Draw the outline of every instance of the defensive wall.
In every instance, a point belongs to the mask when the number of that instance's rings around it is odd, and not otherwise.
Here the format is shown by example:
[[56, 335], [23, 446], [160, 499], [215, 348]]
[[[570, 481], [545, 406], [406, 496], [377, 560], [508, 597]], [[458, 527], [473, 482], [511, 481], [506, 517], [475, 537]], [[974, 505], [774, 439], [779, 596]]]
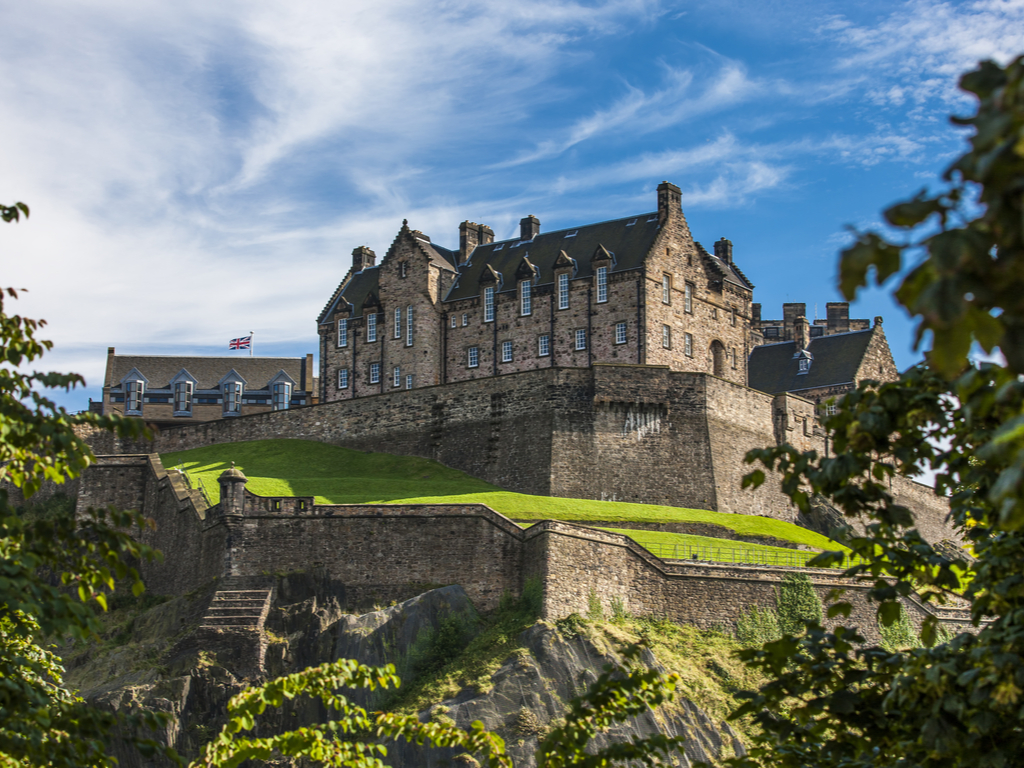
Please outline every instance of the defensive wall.
[[[527, 578], [540, 578], [544, 587], [543, 616], [550, 619], [587, 611], [592, 591], [608, 609], [616, 598], [633, 614], [660, 616], [706, 628], [732, 625], [753, 606], [773, 606], [778, 583], [787, 572], [806, 572], [823, 601], [835, 587], [845, 587], [853, 608], [851, 620], [872, 643], [879, 639], [872, 606], [866, 597], [868, 587], [845, 581], [836, 570], [727, 565], [702, 562], [661, 560], [624, 536], [557, 521], [542, 521], [525, 530], [484, 505], [317, 505], [311, 497], [259, 497], [247, 491], [242, 473], [225, 472], [220, 503], [210, 507], [200, 493], [188, 489], [179, 473], [165, 471], [156, 455], [101, 456], [82, 476], [79, 507], [110, 503], [139, 508], [156, 523], [141, 538], [164, 553], [163, 561], [140, 564], [148, 589], [159, 594], [181, 594], [224, 577], [249, 577], [314, 569], [324, 570], [343, 601], [352, 608], [404, 599], [438, 585], [461, 584], [480, 609], [495, 608], [504, 592], [518, 594]], [[965, 609], [930, 607], [912, 599], [905, 604], [916, 624], [930, 611], [954, 631], [970, 626]]]
[[[814, 404], [791, 394], [770, 395], [703, 373], [672, 371], [663, 366], [601, 364], [588, 368], [551, 368], [376, 395], [163, 430], [150, 442], [128, 444], [105, 432], [89, 437], [96, 453], [171, 452], [219, 443], [275, 438], [311, 439], [357, 449], [431, 458], [509, 490], [539, 495], [627, 501], [769, 516], [794, 522], [797, 512], [773, 481], [754, 491], [741, 489], [742, 476], [753, 468], [742, 461], [747, 450], [787, 442], [799, 448], [828, 453], [828, 443], [817, 421]], [[940, 500], [926, 488], [897, 477], [894, 495], [927, 519], [936, 539], [952, 536], [942, 523], [946, 513]]]

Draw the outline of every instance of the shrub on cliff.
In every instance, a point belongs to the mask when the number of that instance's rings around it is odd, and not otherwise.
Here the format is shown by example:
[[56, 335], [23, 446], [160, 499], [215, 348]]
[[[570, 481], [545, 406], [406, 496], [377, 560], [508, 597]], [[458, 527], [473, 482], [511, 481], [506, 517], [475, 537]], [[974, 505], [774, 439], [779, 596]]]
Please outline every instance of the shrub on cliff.
[[[814, 623], [803, 637], [790, 636], [742, 653], [749, 664], [772, 678], [736, 714], [753, 714], [765, 733], [748, 757], [731, 760], [733, 766], [874, 766], [880, 763], [921, 767], [1016, 766], [1024, 752], [1024, 597], [1020, 567], [1024, 544], [1024, 56], [1004, 67], [987, 61], [961, 79], [961, 86], [980, 100], [976, 115], [953, 122], [975, 128], [970, 147], [947, 171], [941, 191], [921, 194], [888, 209], [884, 216], [899, 236], [865, 233], [841, 255], [840, 286], [850, 299], [872, 274], [879, 284], [900, 272], [906, 255], [917, 263], [902, 278], [894, 296], [918, 321], [918, 341], [927, 340], [926, 361], [891, 384], [866, 383], [843, 399], [839, 412], [825, 421], [835, 447], [827, 458], [785, 446], [752, 452], [747, 458], [783, 473], [783, 489], [805, 511], [812, 493], [822, 494], [847, 516], [863, 519], [864, 532], [847, 543], [865, 561], [847, 570], [848, 576], [868, 579], [882, 625], [890, 628], [901, 619], [900, 599], [915, 593], [923, 600], [941, 603], [967, 597], [977, 630], [943, 642], [932, 616], [922, 626], [923, 647], [896, 652], [864, 645], [857, 631], [840, 625], [830, 632]], [[896, 473], [913, 476], [921, 465], [936, 471], [936, 493], [949, 497], [951, 515], [978, 559], [971, 562], [947, 548], [931, 546], [914, 528], [911, 512], [893, 501], [887, 480]], [[972, 363], [973, 345], [1004, 354], [1006, 363]], [[849, 616], [849, 603], [830, 606], [829, 617]], [[757, 485], [766, 478], [759, 469], [747, 481]]]

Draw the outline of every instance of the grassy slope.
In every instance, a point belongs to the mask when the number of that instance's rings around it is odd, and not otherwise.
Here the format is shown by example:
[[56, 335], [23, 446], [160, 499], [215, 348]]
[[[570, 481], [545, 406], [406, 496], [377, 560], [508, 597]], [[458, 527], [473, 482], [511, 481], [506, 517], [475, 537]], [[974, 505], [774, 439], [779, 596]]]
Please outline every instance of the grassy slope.
[[480, 503], [516, 520], [556, 519], [570, 521], [692, 522], [713, 523], [746, 535], [771, 536], [817, 548], [836, 548], [836, 544], [827, 538], [793, 524], [767, 518], [665, 506], [534, 496], [509, 492], [431, 460], [380, 453], [367, 453], [312, 441], [278, 439], [216, 445], [161, 455], [165, 468], [181, 467], [203, 485], [213, 502], [219, 501], [218, 476], [234, 462], [249, 478], [248, 488], [254, 493], [269, 496], [313, 496], [318, 503]]

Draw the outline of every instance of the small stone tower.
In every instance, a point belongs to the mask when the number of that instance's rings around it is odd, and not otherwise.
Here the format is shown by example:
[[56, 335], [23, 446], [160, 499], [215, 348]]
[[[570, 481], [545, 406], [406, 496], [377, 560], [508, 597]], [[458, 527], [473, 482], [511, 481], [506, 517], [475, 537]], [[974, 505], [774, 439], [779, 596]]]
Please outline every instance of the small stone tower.
[[226, 470], [219, 476], [218, 480], [220, 487], [220, 508], [222, 516], [242, 516], [244, 512], [244, 492], [247, 478], [240, 470], [236, 469], [232, 461], [231, 468]]

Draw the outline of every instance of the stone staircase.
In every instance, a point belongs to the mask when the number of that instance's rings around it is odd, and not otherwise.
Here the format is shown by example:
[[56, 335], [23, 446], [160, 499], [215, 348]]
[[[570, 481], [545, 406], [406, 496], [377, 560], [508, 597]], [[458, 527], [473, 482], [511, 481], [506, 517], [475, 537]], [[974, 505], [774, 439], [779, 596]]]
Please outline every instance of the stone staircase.
[[255, 588], [238, 577], [226, 577], [213, 597], [200, 623], [200, 629], [216, 629], [221, 630], [250, 629], [258, 631], [262, 629], [272, 603], [273, 587]]

